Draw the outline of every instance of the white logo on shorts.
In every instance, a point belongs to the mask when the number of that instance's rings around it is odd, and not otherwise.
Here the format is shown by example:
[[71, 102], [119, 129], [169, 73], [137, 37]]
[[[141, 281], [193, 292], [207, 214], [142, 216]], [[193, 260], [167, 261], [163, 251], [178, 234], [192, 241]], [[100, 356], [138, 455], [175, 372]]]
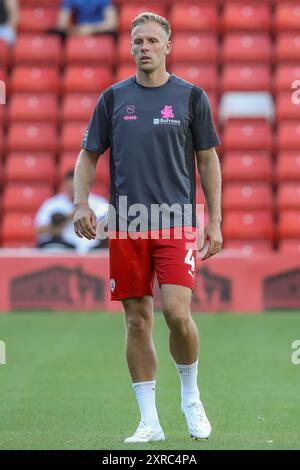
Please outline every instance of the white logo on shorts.
[[110, 279], [110, 287], [112, 292], [114, 292], [115, 288], [115, 286], [116, 284], [114, 279]]

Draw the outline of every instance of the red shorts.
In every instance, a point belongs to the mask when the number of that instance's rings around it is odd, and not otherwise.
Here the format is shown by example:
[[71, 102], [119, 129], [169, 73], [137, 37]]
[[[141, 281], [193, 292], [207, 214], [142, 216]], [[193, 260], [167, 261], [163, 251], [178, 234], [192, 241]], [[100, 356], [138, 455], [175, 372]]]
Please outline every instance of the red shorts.
[[166, 234], [166, 230], [160, 230], [153, 232], [148, 232], [148, 239], [141, 238], [133, 239], [127, 236], [127, 239], [120, 239], [118, 234], [116, 239], [109, 239], [110, 261], [110, 278], [111, 300], [121, 300], [127, 298], [133, 298], [142, 297], [146, 295], [153, 295], [154, 279], [155, 272], [157, 276], [160, 287], [163, 284], [174, 284], [188, 287], [193, 290], [196, 267], [196, 229], [193, 227], [184, 227], [167, 229], [170, 236], [166, 240], [162, 237]]

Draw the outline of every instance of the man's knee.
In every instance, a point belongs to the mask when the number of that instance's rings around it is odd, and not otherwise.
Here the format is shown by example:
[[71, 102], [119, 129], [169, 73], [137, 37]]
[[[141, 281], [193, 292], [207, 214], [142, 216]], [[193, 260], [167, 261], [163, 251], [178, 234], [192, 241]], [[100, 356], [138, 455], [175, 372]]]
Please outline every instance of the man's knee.
[[130, 301], [128, 302], [124, 301], [123, 303], [125, 311], [125, 318], [128, 331], [129, 330], [136, 333], [142, 334], [150, 331], [152, 323], [153, 315], [153, 311], [151, 306], [147, 302], [139, 301]]
[[171, 331], [185, 335], [189, 333], [191, 326], [193, 322], [190, 312], [189, 307], [184, 303], [172, 301], [165, 304], [163, 311], [167, 325]]

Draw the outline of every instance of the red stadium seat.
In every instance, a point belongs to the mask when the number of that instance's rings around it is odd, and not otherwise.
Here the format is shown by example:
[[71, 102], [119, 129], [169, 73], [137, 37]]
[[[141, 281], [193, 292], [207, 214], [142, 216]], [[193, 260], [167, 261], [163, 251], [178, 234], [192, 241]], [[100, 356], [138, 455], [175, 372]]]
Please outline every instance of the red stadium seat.
[[280, 252], [288, 254], [300, 254], [300, 236], [299, 234], [299, 239], [293, 240], [288, 240], [290, 239], [284, 240], [282, 240], [279, 246]]
[[170, 22], [174, 31], [210, 31], [217, 31], [218, 27], [218, 19], [216, 6], [212, 4], [199, 4], [199, 2], [191, 1], [191, 3], [183, 4], [185, 3], [176, 3], [172, 6], [170, 14]]
[[248, 64], [246, 65], [225, 65], [222, 78], [222, 88], [223, 92], [232, 91], [271, 91], [271, 71], [269, 66], [261, 64], [257, 65]]
[[7, 143], [8, 151], [35, 151], [42, 152], [44, 151], [55, 152], [57, 143], [56, 126], [49, 124], [22, 124], [17, 123], [10, 126], [8, 133], [8, 141]]
[[231, 240], [273, 240], [273, 220], [271, 211], [231, 211], [226, 213], [222, 226], [223, 235], [226, 241]]
[[63, 127], [61, 138], [61, 145], [60, 147], [62, 152], [69, 151], [74, 151], [79, 153], [82, 141], [86, 131], [87, 127], [87, 122], [82, 123], [66, 123]]
[[299, 3], [294, 5], [293, 2], [288, 1], [284, 2], [284, 1], [277, 4], [276, 11], [274, 17], [274, 23], [273, 21], [275, 31], [286, 31], [295, 30], [300, 31], [300, 7]]
[[9, 48], [7, 44], [4, 40], [0, 39], [0, 62], [1, 66], [5, 66], [5, 68], [8, 64], [9, 58]]
[[290, 64], [288, 65], [279, 65], [276, 69], [274, 80], [275, 90], [276, 92], [281, 91], [291, 91], [291, 85], [293, 81], [298, 80], [299, 80], [300, 74], [300, 66], [295, 64], [296, 65], [292, 65]]
[[270, 30], [271, 20], [271, 14], [269, 4], [261, 4], [261, 2], [245, 1], [247, 2], [226, 2], [225, 4], [223, 18], [223, 31], [227, 32], [230, 31], [258, 31], [258, 32]]
[[9, 183], [4, 188], [2, 204], [3, 202], [3, 209], [5, 212], [16, 211], [26, 211], [31, 212], [36, 211], [39, 207], [45, 200], [53, 195], [53, 189], [52, 185], [48, 184], [33, 183], [29, 184], [13, 183]]
[[293, 150], [297, 151], [300, 147], [300, 124], [297, 122], [282, 122], [278, 124], [277, 141], [277, 148], [279, 151], [286, 150]]
[[230, 210], [269, 210], [273, 209], [273, 199], [272, 188], [269, 183], [231, 183], [225, 185], [223, 189], [223, 210], [227, 211]]
[[282, 152], [277, 156], [276, 173], [276, 181], [278, 182], [289, 181], [300, 182], [300, 151], [296, 151], [292, 152], [286, 151], [288, 152]]
[[27, 64], [41, 65], [42, 64], [60, 65], [61, 61], [61, 42], [59, 38], [52, 35], [33, 35], [23, 34], [18, 37], [13, 53], [13, 58], [14, 64], [20, 65]]
[[38, 6], [34, 6], [32, 7], [22, 7], [20, 10], [20, 16], [18, 28], [19, 32], [32, 32], [45, 32], [56, 25], [57, 18], [58, 14], [58, 8]]
[[55, 183], [56, 169], [53, 155], [47, 153], [43, 154], [17, 153], [12, 153], [7, 156], [7, 161], [5, 169], [5, 181], [10, 183], [13, 182], [21, 182], [25, 183], [36, 182], [42, 182], [54, 184]]
[[3, 129], [0, 125], [0, 162], [1, 162], [3, 150], [4, 144], [4, 134]]
[[291, 92], [286, 92], [282, 92], [277, 95], [276, 100], [276, 115], [278, 121], [283, 120], [292, 120], [294, 119], [300, 121], [300, 108], [299, 104], [294, 103], [291, 97]]
[[161, 2], [150, 2], [145, 1], [133, 4], [128, 3], [120, 7], [119, 14], [119, 31], [122, 32], [131, 30], [131, 23], [134, 18], [141, 13], [147, 11], [152, 11], [162, 16], [166, 17], [166, 9], [165, 5], [161, 4]]
[[51, 122], [56, 123], [58, 115], [58, 105], [56, 96], [51, 94], [19, 94], [15, 93], [10, 100], [9, 112], [8, 116], [11, 123], [22, 121]]
[[131, 53], [131, 34], [127, 32], [126, 32], [119, 34], [117, 48], [117, 53], [118, 63], [125, 63], [129, 62], [131, 65], [135, 66], [135, 63], [133, 57]]
[[175, 33], [173, 40], [173, 44], [172, 51], [170, 55], [170, 61], [175, 62], [207, 62], [209, 63], [217, 61], [218, 53], [218, 43], [216, 35], [213, 33], [208, 32], [200, 33], [195, 33], [184, 32], [180, 33]]
[[36, 93], [41, 92], [58, 93], [60, 89], [60, 79], [57, 68], [43, 67], [34, 67], [34, 68], [27, 66], [16, 66], [13, 70], [12, 74], [11, 83], [11, 87], [13, 92], [25, 92]]
[[273, 137], [271, 125], [267, 122], [235, 121], [228, 121], [225, 126], [222, 142], [225, 150], [258, 150], [271, 151], [273, 144]]
[[66, 70], [63, 82], [64, 82], [64, 89], [65, 93], [77, 92], [84, 93], [99, 93], [110, 86], [112, 83], [112, 72], [110, 67], [103, 66], [95, 67], [87, 67], [69, 66]]
[[[2, 246], [8, 247], [21, 245], [25, 242], [29, 242], [33, 243], [35, 239], [36, 235], [35, 220], [35, 215], [33, 212], [29, 213], [25, 213], [21, 211], [9, 213], [3, 216], [2, 228], [1, 232], [2, 236]], [[19, 242], [17, 243], [14, 246], [14, 242]]]
[[70, 171], [73, 171], [75, 168], [75, 164], [78, 156], [79, 150], [80, 149], [76, 149], [76, 151], [67, 151], [61, 154], [59, 161], [58, 172], [58, 176], [59, 182], [61, 182], [66, 174]]
[[295, 183], [288, 182], [286, 183], [282, 183], [278, 186], [277, 195], [277, 203], [279, 210], [300, 210], [300, 186], [299, 182]]
[[300, 239], [300, 210], [294, 210], [292, 211], [281, 211], [279, 214], [278, 232], [278, 236], [280, 240], [285, 239]]
[[226, 242], [224, 247], [227, 249], [234, 250], [241, 250], [245, 253], [250, 254], [248, 255], [255, 254], [268, 254], [273, 248], [272, 241], [270, 240], [257, 240], [247, 241], [249, 240], [241, 241], [234, 240], [232, 241], [230, 240]]
[[4, 105], [0, 104], [0, 127], [3, 126], [6, 116], [5, 110], [6, 112], [6, 110]]
[[99, 94], [85, 94], [71, 93], [64, 96], [64, 99], [62, 105], [62, 120], [67, 122], [76, 121], [84, 121], [89, 122], [95, 107], [97, 101], [99, 97]]
[[128, 79], [130, 77], [135, 75], [136, 71], [136, 69], [135, 64], [121, 64], [118, 68], [116, 74], [116, 82], [117, 82]]
[[208, 92], [213, 91], [217, 91], [218, 87], [218, 80], [217, 67], [213, 65], [203, 65], [183, 63], [173, 63], [169, 68], [170, 71], [186, 80], [194, 83], [194, 84], [203, 88]]
[[282, 33], [277, 36], [277, 42], [275, 51], [276, 53], [276, 60], [281, 62], [285, 61], [292, 62], [300, 62], [300, 30], [298, 33], [294, 33], [290, 32], [286, 33]]
[[221, 56], [223, 61], [232, 63], [235, 62], [253, 62], [257, 63], [261, 62], [266, 63], [271, 62], [272, 56], [272, 45], [270, 36], [266, 33], [262, 32], [258, 33], [233, 33], [225, 34], [222, 45], [222, 52]]
[[65, 54], [66, 62], [69, 64], [91, 64], [98, 65], [102, 63], [113, 65], [114, 61], [114, 42], [112, 36], [108, 35], [103, 35], [101, 36], [75, 37], [70, 37], [67, 42]]
[[260, 181], [271, 182], [272, 178], [272, 163], [270, 154], [267, 152], [227, 152], [229, 153], [223, 156], [222, 163], [222, 174], [224, 183], [229, 182], [251, 182]]

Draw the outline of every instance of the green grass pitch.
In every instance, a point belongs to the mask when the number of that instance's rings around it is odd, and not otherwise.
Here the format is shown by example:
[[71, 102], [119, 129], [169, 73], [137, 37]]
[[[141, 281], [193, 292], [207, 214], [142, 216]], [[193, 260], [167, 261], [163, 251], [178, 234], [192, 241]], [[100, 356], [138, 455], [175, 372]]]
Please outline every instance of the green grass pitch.
[[184, 418], [180, 411], [180, 385], [178, 375], [168, 350], [168, 331], [162, 315], [158, 313], [155, 319], [154, 339], [158, 355], [157, 392], [157, 405], [161, 423], [166, 435], [166, 442], [137, 445], [125, 445], [123, 439], [133, 433], [139, 421], [139, 416], [124, 355], [124, 319], [122, 314], [23, 313], [0, 314], [0, 339], [6, 342], [7, 365], [0, 365], [0, 449], [157, 449], [300, 449], [300, 367], [291, 363], [292, 342], [300, 337], [300, 314], [284, 312], [259, 315], [207, 314], [193, 315], [200, 332], [201, 344], [199, 380], [202, 398], [213, 427], [213, 433], [208, 441], [194, 441], [188, 436]]

